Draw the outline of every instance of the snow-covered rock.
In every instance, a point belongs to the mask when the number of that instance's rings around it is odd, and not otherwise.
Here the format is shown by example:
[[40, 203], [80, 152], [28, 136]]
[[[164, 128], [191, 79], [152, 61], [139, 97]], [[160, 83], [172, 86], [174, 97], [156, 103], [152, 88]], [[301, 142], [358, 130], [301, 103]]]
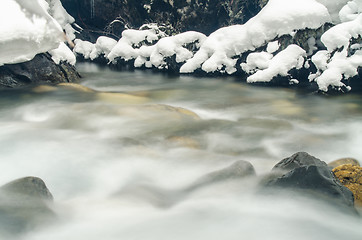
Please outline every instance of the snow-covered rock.
[[46, 52], [50, 50], [57, 49], [58, 56], [62, 50], [61, 56], [69, 55], [69, 51], [63, 46], [59, 45], [66, 40], [63, 31], [63, 27], [71, 37], [74, 32], [69, 24], [75, 20], [68, 15], [62, 6], [59, 0], [0, 0], [0, 29], [0, 66], [4, 64], [13, 64], [31, 60], [37, 54]]
[[362, 0], [269, 0], [265, 7], [254, 17], [242, 25], [234, 25], [221, 28], [207, 36], [197, 32], [190, 31], [170, 36], [153, 24], [139, 30], [129, 29], [125, 30], [117, 43], [112, 39], [103, 44], [99, 39], [96, 44], [77, 40], [74, 51], [91, 60], [103, 54], [111, 63], [126, 64], [131, 64], [135, 67], [142, 67], [164, 69], [169, 69], [183, 73], [203, 72], [207, 73], [238, 74], [246, 79], [250, 83], [262, 82], [281, 83], [281, 81], [272, 81], [279, 77], [283, 77], [293, 84], [303, 86], [310, 84], [318, 86], [320, 91], [327, 91], [331, 88], [349, 90], [345, 80], [356, 76], [362, 65], [361, 53], [362, 49]]

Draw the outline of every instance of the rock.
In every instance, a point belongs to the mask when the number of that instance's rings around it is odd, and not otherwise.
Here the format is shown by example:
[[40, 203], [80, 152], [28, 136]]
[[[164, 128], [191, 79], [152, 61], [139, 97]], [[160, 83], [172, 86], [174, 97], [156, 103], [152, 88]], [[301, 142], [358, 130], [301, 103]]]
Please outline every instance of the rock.
[[145, 103], [150, 102], [150, 99], [143, 97], [133, 95], [124, 93], [123, 93], [102, 92], [98, 93], [96, 95], [97, 100], [104, 101], [102, 102], [107, 102], [115, 104], [141, 104]]
[[333, 167], [331, 168], [335, 168], [342, 165], [346, 164], [350, 164], [354, 166], [360, 166], [359, 162], [357, 162], [359, 161], [353, 158], [342, 158], [337, 160], [336, 160], [329, 163], [328, 162], [328, 166]]
[[5, 185], [0, 188], [0, 234], [9, 234], [7, 235], [19, 234], [45, 224], [54, 219], [55, 215], [49, 206], [53, 199], [52, 195], [42, 180], [35, 177], [26, 177], [11, 182]]
[[22, 63], [5, 65], [0, 66], [0, 88], [16, 88], [23, 87], [36, 84], [55, 84], [65, 82], [77, 82], [80, 80], [80, 76], [73, 66], [66, 63], [61, 63], [58, 65], [54, 63], [49, 54], [38, 54], [30, 61]]
[[138, 199], [143, 201], [147, 201], [152, 204], [158, 207], [167, 208], [171, 207], [175, 205], [186, 198], [191, 194], [195, 192], [204, 188], [220, 182], [225, 181], [236, 179], [242, 179], [247, 177], [251, 177], [255, 176], [255, 171], [253, 166], [249, 162], [240, 160], [235, 162], [229, 166], [220, 170], [215, 171], [202, 176], [195, 181], [190, 185], [180, 189], [166, 189], [156, 186], [149, 184], [136, 184], [132, 183], [125, 187], [115, 194], [116, 197], [120, 197], [124, 198], [128, 196], [132, 197], [132, 199]]
[[340, 182], [352, 192], [354, 196], [355, 202], [357, 205], [362, 206], [362, 167], [355, 165], [349, 164], [345, 164], [337, 167], [332, 170], [337, 178], [341, 181]]
[[264, 182], [264, 186], [268, 188], [287, 189], [290, 194], [296, 191], [300, 193], [310, 195], [312, 198], [322, 200], [333, 204], [353, 213], [357, 213], [354, 207], [354, 198], [352, 192], [347, 188], [342, 185], [329, 168], [326, 163], [304, 152], [294, 154], [293, 156], [284, 159], [273, 167], [274, 175], [269, 176], [269, 179]]
[[282, 160], [273, 167], [273, 170], [282, 171], [288, 171], [293, 170], [299, 167], [314, 166], [327, 167], [327, 164], [319, 159], [312, 156], [305, 152], [298, 152], [291, 156]]
[[169, 0], [127, 0], [129, 1], [115, 0], [106, 1], [98, 0], [91, 1], [85, 0], [77, 0], [75, 4], [73, 0], [62, 0], [63, 5], [70, 14], [76, 18], [76, 22], [86, 29], [97, 28], [95, 29], [106, 30], [101, 34], [110, 33], [120, 37], [122, 32], [127, 26], [133, 28], [138, 28], [145, 23], [150, 22], [172, 26], [178, 32], [182, 32], [192, 30], [204, 33], [209, 34], [219, 28], [233, 24], [242, 24], [258, 13], [266, 4], [268, 0], [233, 0], [221, 1], [223, 0], [195, 1], [181, 0], [177, 1]]
[[75, 83], [59, 83], [57, 86], [67, 89], [81, 92], [86, 92], [91, 93], [95, 92], [94, 90], [85, 86]]
[[200, 149], [201, 147], [201, 146], [200, 142], [192, 138], [184, 136], [171, 136], [166, 139], [168, 143], [172, 146], [177, 147], [182, 147], [194, 149]]
[[223, 169], [212, 172], [203, 176], [197, 180], [191, 185], [189, 187], [185, 188], [184, 192], [191, 192], [211, 184], [218, 182], [234, 179], [247, 177], [254, 176], [256, 175], [255, 170], [253, 166], [250, 162], [249, 162], [241, 160], [235, 162], [229, 166]]

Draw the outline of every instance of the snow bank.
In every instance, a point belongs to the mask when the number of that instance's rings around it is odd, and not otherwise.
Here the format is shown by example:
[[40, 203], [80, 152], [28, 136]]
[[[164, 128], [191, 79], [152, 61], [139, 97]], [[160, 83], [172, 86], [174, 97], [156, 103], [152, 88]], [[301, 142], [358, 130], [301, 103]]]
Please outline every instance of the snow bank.
[[251, 19], [245, 25], [236, 25], [219, 29], [210, 35], [193, 58], [189, 60], [181, 67], [180, 72], [185, 73], [190, 73], [201, 67], [206, 72], [212, 72], [220, 70], [224, 68], [229, 69], [229, 73], [235, 70], [235, 62], [233, 57], [249, 50], [252, 50], [263, 45], [277, 37], [286, 34], [293, 34], [294, 30], [309, 28], [313, 29], [318, 28], [326, 22], [331, 21], [330, 16], [326, 7], [314, 0], [270, 0], [266, 6], [262, 9], [258, 15]]
[[[62, 27], [48, 12], [53, 12], [60, 20], [60, 16], [63, 16], [62, 24], [69, 23], [73, 21], [61, 5], [60, 0], [35, 0], [31, 1], [27, 0], [0, 0], [0, 29], [0, 66], [4, 64], [13, 64], [31, 60], [36, 54], [46, 52], [53, 49], [57, 49], [57, 55], [69, 55], [69, 51], [65, 49], [65, 46], [59, 46], [65, 40]], [[61, 54], [60, 51], [66, 51]]]
[[62, 41], [64, 40], [61, 26], [48, 14], [47, 9], [43, 8], [47, 6], [44, 1], [40, 0], [31, 1], [9, 0], [0, 0], [0, 26], [0, 65], [17, 63], [31, 60], [36, 54], [57, 48]]
[[316, 81], [319, 87], [323, 91], [328, 91], [328, 87], [331, 86], [337, 88], [346, 87], [342, 80], [358, 75], [358, 68], [362, 66], [362, 44], [350, 45], [354, 38], [355, 40], [362, 37], [362, 0], [353, 0], [355, 1], [350, 1], [340, 10], [339, 15], [341, 23], [331, 28], [322, 35], [321, 40], [327, 48], [327, 51], [318, 51], [311, 59], [319, 71], [315, 74], [311, 74], [310, 79]]
[[[246, 61], [240, 64], [242, 70], [248, 74], [247, 82], [267, 82], [278, 76], [288, 76], [290, 70], [305, 68], [313, 71], [305, 81], [316, 81], [319, 86], [320, 90], [327, 91], [330, 86], [339, 88], [343, 86], [342, 80], [356, 75], [362, 64], [361, 58], [362, 44], [360, 40], [362, 35], [362, 0], [270, 0], [267, 4], [258, 14], [243, 25], [237, 25], [221, 28], [207, 37], [200, 33], [190, 31], [172, 36], [168, 36], [154, 24], [145, 25], [138, 30], [129, 29], [124, 31], [118, 42], [104, 37], [99, 38], [95, 44], [86, 41], [76, 40], [75, 53], [82, 54], [85, 58], [94, 59], [101, 55], [105, 56], [109, 61], [114, 63], [119, 59], [126, 61], [134, 61], [134, 67], [154, 67], [159, 69], [176, 68], [182, 73], [192, 73], [197, 69], [209, 73], [215, 72], [232, 74], [241, 69], [235, 64], [246, 56]], [[326, 23], [335, 25], [322, 35], [323, 27], [330, 27]], [[292, 83], [299, 83], [299, 80], [291, 79]], [[304, 35], [311, 33], [310, 37]], [[318, 69], [312, 68], [313, 64]], [[308, 53], [302, 46], [308, 49]], [[300, 32], [305, 29], [309, 31]]]

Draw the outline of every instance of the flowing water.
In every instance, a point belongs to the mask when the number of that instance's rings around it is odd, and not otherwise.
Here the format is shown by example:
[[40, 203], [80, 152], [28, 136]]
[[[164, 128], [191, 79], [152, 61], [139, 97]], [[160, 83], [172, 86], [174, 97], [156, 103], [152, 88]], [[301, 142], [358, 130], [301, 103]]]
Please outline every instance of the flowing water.
[[[299, 151], [305, 151], [327, 162], [343, 157], [362, 159], [362, 97], [357, 95], [329, 97], [300, 94], [292, 90], [275, 88], [263, 88], [237, 83], [231, 78], [198, 78], [190, 76], [172, 77], [145, 71], [117, 72], [90, 64], [81, 64], [77, 67], [84, 77], [82, 84], [89, 88], [73, 87], [45, 87], [0, 93], [0, 185], [24, 176], [37, 176], [43, 179], [54, 196], [54, 207], [59, 219], [48, 226], [31, 231], [18, 238], [29, 240], [93, 240], [97, 239], [112, 240], [167, 240], [188, 239], [199, 240], [270, 239], [362, 239], [362, 219], [350, 216], [322, 203], [309, 199], [296, 197], [288, 198], [276, 195], [267, 197], [257, 193], [257, 179], [268, 173], [278, 161]], [[246, 160], [252, 163], [258, 176], [211, 183], [188, 192], [183, 191], [204, 175], [226, 167], [238, 160]]]

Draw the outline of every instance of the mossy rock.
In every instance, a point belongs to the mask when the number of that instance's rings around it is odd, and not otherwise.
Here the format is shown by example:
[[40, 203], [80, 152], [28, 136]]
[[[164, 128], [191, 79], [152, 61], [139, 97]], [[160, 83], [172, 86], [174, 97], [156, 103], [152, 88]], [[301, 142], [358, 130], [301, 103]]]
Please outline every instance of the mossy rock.
[[343, 185], [347, 187], [353, 193], [355, 200], [355, 204], [359, 206], [362, 206], [362, 167], [350, 164], [344, 164], [333, 169], [333, 171], [335, 175], [340, 181]]

